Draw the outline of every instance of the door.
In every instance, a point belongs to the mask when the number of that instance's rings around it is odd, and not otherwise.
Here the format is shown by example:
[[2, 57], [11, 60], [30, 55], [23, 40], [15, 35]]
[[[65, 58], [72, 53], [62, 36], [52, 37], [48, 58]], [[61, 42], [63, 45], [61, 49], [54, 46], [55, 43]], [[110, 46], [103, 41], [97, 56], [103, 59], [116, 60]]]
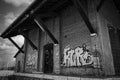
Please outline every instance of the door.
[[110, 26], [109, 29], [109, 33], [111, 45], [112, 52], [114, 65], [116, 75], [120, 75], [120, 30], [118, 29], [116, 29]]
[[52, 73], [53, 71], [53, 45], [54, 44], [50, 43], [44, 46], [44, 73]]

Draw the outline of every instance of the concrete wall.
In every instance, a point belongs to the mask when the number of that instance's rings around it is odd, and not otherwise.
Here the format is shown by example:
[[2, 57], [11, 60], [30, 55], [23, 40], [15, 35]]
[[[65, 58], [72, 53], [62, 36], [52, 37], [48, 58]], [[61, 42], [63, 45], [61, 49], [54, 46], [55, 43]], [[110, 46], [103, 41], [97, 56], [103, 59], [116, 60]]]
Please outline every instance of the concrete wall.
[[24, 64], [24, 53], [19, 53], [16, 58], [16, 67], [15, 71], [17, 72], [18, 68], [18, 61], [20, 61], [20, 68], [19, 72], [23, 72], [24, 68], [23, 70]]
[[114, 72], [113, 59], [111, 49], [110, 41], [109, 37], [108, 28], [107, 29], [108, 22], [104, 16], [101, 15], [103, 14], [98, 14], [100, 13], [96, 11], [97, 6], [96, 3], [98, 1], [94, 0], [89, 0], [89, 5], [88, 3], [89, 8], [88, 9], [90, 22], [91, 22], [94, 28], [97, 32], [97, 36], [92, 37], [92, 50], [94, 50], [94, 46], [95, 44], [97, 49], [101, 54], [101, 58], [102, 70], [105, 75], [113, 75], [116, 73]]
[[119, 20], [120, 22], [120, 15], [116, 7], [115, 6], [114, 2], [112, 1], [114, 0], [106, 0], [105, 3], [104, 3], [99, 11], [100, 15], [101, 15], [115, 27], [118, 27], [119, 29], [120, 24]]
[[[37, 71], [37, 69], [38, 61], [37, 63], [38, 57], [38, 51], [31, 47], [31, 46], [27, 40], [26, 45], [27, 43], [26, 53], [26, 57], [25, 70], [27, 72], [32, 72]], [[38, 32], [39, 29], [35, 27], [33, 30], [29, 31], [28, 38], [29, 36], [29, 38], [33, 43], [34, 44], [35, 44], [37, 48], [38, 46], [38, 34], [39, 30]]]
[[86, 43], [86, 48], [91, 51], [91, 41], [90, 32], [87, 27], [80, 15], [76, 8], [73, 6], [69, 6], [71, 7], [68, 7], [61, 12], [62, 14], [62, 25], [61, 23], [62, 27], [61, 25], [62, 29], [61, 28], [62, 32], [61, 30], [62, 39], [61, 37], [62, 41], [62, 45], [61, 43], [62, 47], [61, 56], [62, 59], [61, 64], [62, 62], [61, 67], [61, 72], [62, 74], [71, 75], [80, 75], [93, 74], [93, 69], [91, 68], [87, 68], [83, 65], [81, 64], [79, 67], [78, 65], [74, 66], [65, 66], [64, 63], [64, 58], [66, 53], [65, 52], [64, 53], [65, 49], [69, 48], [73, 50], [74, 50], [78, 47], [82, 47], [84, 43], [85, 45]]

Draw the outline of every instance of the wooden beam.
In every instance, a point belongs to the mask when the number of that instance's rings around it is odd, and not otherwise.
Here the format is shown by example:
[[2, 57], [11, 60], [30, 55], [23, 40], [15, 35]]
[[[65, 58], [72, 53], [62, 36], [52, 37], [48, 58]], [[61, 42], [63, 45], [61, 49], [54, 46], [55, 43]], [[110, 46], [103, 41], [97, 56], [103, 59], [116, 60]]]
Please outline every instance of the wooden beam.
[[19, 50], [23, 53], [25, 52], [12, 40], [13, 39], [9, 37], [8, 39], [15, 45], [18, 49]]
[[27, 35], [22, 32], [20, 32], [21, 34], [21, 36], [22, 34], [31, 46], [32, 48], [37, 50], [38, 49], [34, 43], [29, 39]]
[[54, 36], [49, 30], [47, 27], [39, 17], [40, 16], [36, 16], [34, 20], [35, 22], [42, 31], [46, 32], [56, 45], [57, 43], [58, 45], [58, 42], [56, 38]]
[[[18, 51], [15, 55], [14, 58], [16, 58], [16, 57], [21, 51], [19, 49]], [[23, 49], [24, 45], [22, 45], [21, 49]]]
[[76, 7], [80, 14], [87, 26], [91, 33], [96, 33], [95, 30], [94, 30], [92, 25], [91, 22], [90, 22], [88, 17], [83, 9], [82, 5], [80, 1], [81, 0], [72, 0], [73, 3], [75, 7]]
[[101, 0], [98, 6], [97, 7], [97, 11], [99, 11], [103, 4], [104, 4], [105, 0]]

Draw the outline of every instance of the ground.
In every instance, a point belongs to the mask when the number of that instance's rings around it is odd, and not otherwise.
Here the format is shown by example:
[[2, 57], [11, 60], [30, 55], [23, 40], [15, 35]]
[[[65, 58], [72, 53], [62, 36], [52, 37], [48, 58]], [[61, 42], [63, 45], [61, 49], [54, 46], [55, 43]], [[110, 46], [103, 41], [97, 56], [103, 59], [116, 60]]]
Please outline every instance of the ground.
[[0, 70], [0, 76], [7, 76], [15, 74], [14, 73], [14, 71], [8, 70]]

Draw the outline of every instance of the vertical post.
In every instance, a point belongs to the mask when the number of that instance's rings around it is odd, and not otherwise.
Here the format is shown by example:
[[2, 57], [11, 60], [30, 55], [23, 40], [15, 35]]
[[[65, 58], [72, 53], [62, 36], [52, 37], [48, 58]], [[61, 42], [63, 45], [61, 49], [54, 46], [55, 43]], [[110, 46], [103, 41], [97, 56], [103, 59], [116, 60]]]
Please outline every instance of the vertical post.
[[38, 72], [41, 71], [40, 68], [40, 56], [41, 54], [40, 49], [41, 51], [40, 46], [40, 30], [39, 28], [38, 39], [38, 62], [37, 60], [38, 64], [38, 67], [37, 65]]
[[25, 50], [24, 57], [24, 63], [23, 72], [25, 72], [26, 65], [26, 61], [27, 49], [27, 45], [28, 47], [27, 43], [28, 44], [25, 38], [25, 44], [24, 42], [25, 46], [24, 44], [25, 47], [24, 52]]
[[90, 20], [93, 25], [94, 29], [98, 30], [97, 31], [97, 35], [91, 36], [91, 44], [92, 50], [94, 53], [95, 49], [100, 53], [101, 57], [98, 59], [100, 59], [101, 69], [103, 70], [99, 70], [99, 72], [97, 73], [104, 75], [102, 74], [109, 75], [114, 75], [115, 71], [114, 73], [113, 61], [112, 56], [110, 45], [110, 43], [109, 36], [107, 28], [107, 23], [105, 19], [100, 16], [97, 12], [96, 7], [97, 7], [96, 4], [96, 0], [88, 0], [88, 12], [89, 18]]
[[53, 55], [54, 53], [53, 57], [54, 67], [53, 66], [54, 70], [53, 68], [55, 74], [60, 74], [60, 43], [61, 45], [60, 40], [60, 26], [61, 28], [60, 23], [60, 15], [59, 17], [55, 18], [54, 23], [55, 25], [53, 26], [58, 28], [57, 29], [55, 28], [56, 29], [54, 35], [55, 33], [55, 35], [59, 41], [59, 44], [54, 44], [54, 52]]

